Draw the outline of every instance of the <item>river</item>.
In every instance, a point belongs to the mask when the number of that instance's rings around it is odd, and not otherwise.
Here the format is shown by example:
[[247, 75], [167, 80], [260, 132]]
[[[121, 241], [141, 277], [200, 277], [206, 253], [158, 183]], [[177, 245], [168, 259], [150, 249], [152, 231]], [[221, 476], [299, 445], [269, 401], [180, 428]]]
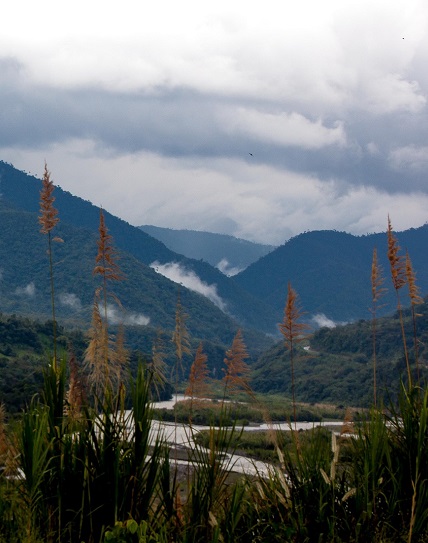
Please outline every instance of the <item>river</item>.
[[[154, 440], [158, 435], [162, 436], [168, 444], [191, 448], [195, 446], [193, 439], [197, 432], [203, 430], [209, 430], [211, 426], [198, 425], [194, 424], [191, 426], [183, 423], [163, 422], [154, 420], [152, 424], [152, 439]], [[256, 431], [273, 429], [276, 430], [309, 430], [317, 426], [338, 427], [338, 430], [344, 423], [340, 421], [332, 422], [297, 422], [296, 424], [284, 423], [274, 423], [270, 425], [263, 423], [259, 425], [249, 425], [242, 427], [243, 431]], [[248, 474], [267, 474], [271, 466], [263, 462], [257, 461], [238, 455], [228, 455], [226, 462], [230, 462], [231, 470]], [[177, 402], [189, 399], [182, 395], [176, 395], [172, 400], [157, 402], [153, 404], [155, 408], [172, 409]], [[187, 463], [184, 461], [177, 461], [177, 463]]]

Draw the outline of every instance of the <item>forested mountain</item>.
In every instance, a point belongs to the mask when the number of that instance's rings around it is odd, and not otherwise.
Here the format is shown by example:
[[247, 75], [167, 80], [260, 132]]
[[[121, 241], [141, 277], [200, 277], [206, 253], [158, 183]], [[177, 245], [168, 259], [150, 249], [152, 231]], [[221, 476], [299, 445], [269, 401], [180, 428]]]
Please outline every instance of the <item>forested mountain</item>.
[[[234, 329], [237, 325], [275, 333], [277, 320], [270, 308], [261, 300], [253, 296], [219, 271], [207, 263], [201, 261], [189, 259], [170, 250], [162, 243], [135, 227], [105, 211], [105, 221], [116, 247], [134, 258], [127, 261], [124, 257], [122, 265], [129, 266], [138, 264], [140, 280], [135, 279], [133, 288], [146, 292], [146, 295], [159, 302], [159, 317], [151, 317], [153, 323], [165, 325], [169, 322], [165, 314], [165, 309], [161, 309], [164, 299], [168, 297], [168, 305], [172, 302], [171, 293], [177, 291], [177, 285], [155, 276], [154, 271], [146, 268], [155, 262], [161, 265], [174, 264], [182, 277], [190, 277], [190, 282], [195, 281], [206, 291], [214, 292], [216, 302], [224, 310], [219, 312], [212, 308], [212, 303], [205, 299], [211, 309], [196, 312], [196, 306], [206, 307], [202, 301], [198, 304], [190, 300], [201, 299], [201, 295], [190, 294], [183, 287], [191, 307], [185, 307], [188, 313], [193, 313], [192, 318], [200, 323], [199, 328], [203, 327], [205, 322], [213, 320], [209, 317], [202, 318], [201, 313], [207, 314], [213, 310], [218, 316], [215, 321], [223, 319], [226, 327], [230, 328], [227, 316], [235, 321]], [[43, 235], [38, 234], [37, 215], [39, 211], [39, 202], [41, 181], [18, 170], [6, 163], [0, 161], [0, 190], [3, 209], [31, 212], [33, 217], [34, 230], [41, 244]], [[97, 236], [99, 221], [99, 208], [57, 187], [55, 191], [55, 206], [59, 212], [60, 223], [59, 228], [76, 227], [86, 229], [86, 233], [81, 232], [82, 247], [86, 246], [92, 235]], [[17, 217], [15, 235], [8, 239], [9, 259], [15, 259], [14, 243], [21, 245], [29, 242], [22, 237]], [[133, 311], [144, 312], [144, 306], [139, 306], [139, 298], [145, 294], [131, 294], [132, 289], [129, 280], [120, 288], [128, 290], [130, 307]], [[80, 285], [80, 274], [71, 280], [76, 286]], [[151, 285], [162, 285], [156, 294], [156, 288], [150, 293]], [[78, 251], [76, 246], [75, 258], [79, 261]], [[31, 275], [23, 270], [24, 277]], [[124, 299], [123, 303], [128, 304], [128, 299]], [[6, 240], [2, 244], [6, 248]]]
[[[344, 406], [368, 406], [373, 404], [373, 348], [373, 323], [371, 319], [331, 328], [324, 327], [318, 330], [296, 346], [294, 362], [296, 400], [306, 402], [324, 402]], [[376, 357], [378, 398], [385, 398], [390, 394], [397, 394], [400, 378], [406, 380], [407, 376], [404, 349], [398, 312], [391, 316], [379, 318], [376, 325]], [[291, 395], [291, 369], [290, 354], [283, 342], [279, 342], [262, 354], [252, 367], [252, 387], [259, 392], [271, 392]], [[404, 310], [404, 315], [406, 342], [413, 373], [416, 382], [418, 365], [421, 382], [425, 382], [428, 377], [428, 297], [425, 302], [417, 306], [416, 331], [418, 355], [418, 364], [415, 363], [414, 335], [413, 324], [410, 310]]]
[[[290, 282], [299, 295], [302, 307], [308, 320], [317, 315], [322, 315], [337, 322], [349, 322], [368, 317], [371, 304], [371, 268], [374, 248], [377, 248], [379, 262], [383, 269], [385, 280], [384, 286], [388, 289], [382, 301], [382, 311], [385, 315], [395, 310], [395, 294], [391, 286], [389, 263], [387, 259], [387, 236], [383, 233], [357, 237], [343, 232], [331, 231], [314, 231], [298, 235], [248, 267], [234, 278], [235, 282], [272, 306], [272, 310], [278, 315], [283, 310], [288, 282]], [[422, 294], [428, 293], [428, 224], [418, 228], [396, 233], [404, 257], [406, 249], [410, 256]], [[403, 292], [403, 303], [406, 304], [408, 300]]]
[[214, 233], [190, 230], [179, 230], [148, 225], [142, 225], [140, 229], [162, 242], [170, 249], [187, 257], [207, 262], [227, 275], [234, 275], [273, 250], [274, 246], [256, 243], [226, 235]]
[[[137, 228], [105, 211], [106, 223], [117, 247], [148, 267], [156, 261], [162, 267], [173, 265], [177, 281], [186, 286], [195, 280], [206, 291], [213, 293], [216, 303], [241, 326], [256, 329], [273, 334], [278, 334], [277, 323], [281, 321], [288, 282], [292, 283], [300, 298], [307, 320], [316, 317], [316, 322], [323, 322], [325, 317], [337, 322], [348, 322], [367, 317], [371, 302], [371, 285], [370, 278], [373, 249], [377, 248], [380, 263], [383, 267], [385, 276], [389, 278], [389, 266], [386, 255], [386, 234], [359, 236], [333, 231], [317, 231], [300, 234], [261, 258], [230, 279], [205, 261], [187, 258], [167, 248], [163, 243]], [[0, 162], [0, 190], [3, 204], [12, 209], [38, 213], [41, 181], [13, 168], [10, 164]], [[61, 224], [86, 228], [96, 236], [99, 222], [99, 208], [57, 187], [55, 193]], [[423, 294], [428, 293], [428, 225], [396, 234], [403, 251], [408, 250], [417, 276], [417, 281]], [[393, 293], [390, 288], [383, 301], [382, 311], [386, 315], [394, 310], [395, 305]], [[191, 238], [199, 233], [188, 233]], [[165, 235], [172, 232], [162, 229]], [[241, 246], [249, 248], [244, 241]]]
[[[193, 291], [180, 287], [124, 251], [119, 251], [119, 261], [125, 280], [116, 282], [111, 288], [113, 293], [122, 302], [123, 312], [112, 304], [108, 314], [112, 325], [124, 322], [130, 347], [150, 354], [158, 330], [162, 330], [167, 359], [173, 360], [171, 338], [175, 323], [175, 311], [179, 288], [181, 303], [188, 317], [186, 322], [194, 348], [202, 339], [206, 351], [211, 353], [210, 368], [222, 365], [225, 351], [230, 345], [239, 324], [205, 297]], [[51, 319], [50, 280], [46, 237], [40, 233], [37, 214], [10, 208], [1, 200], [0, 205], [0, 252], [1, 272], [0, 307], [3, 313], [24, 315], [40, 320]], [[87, 329], [90, 323], [95, 289], [99, 283], [93, 275], [98, 240], [96, 233], [61, 222], [55, 228], [55, 235], [64, 241], [53, 244], [53, 252], [57, 318], [63, 325]], [[248, 347], [252, 353], [257, 353], [271, 342], [263, 333], [248, 330], [245, 334]]]

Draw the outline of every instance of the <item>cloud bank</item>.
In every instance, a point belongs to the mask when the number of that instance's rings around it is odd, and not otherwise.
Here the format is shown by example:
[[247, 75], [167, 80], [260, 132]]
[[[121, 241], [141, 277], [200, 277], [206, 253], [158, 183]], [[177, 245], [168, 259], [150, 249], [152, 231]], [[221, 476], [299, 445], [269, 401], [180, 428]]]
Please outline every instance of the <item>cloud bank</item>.
[[206, 297], [222, 310], [226, 311], [226, 305], [219, 295], [218, 296], [216, 285], [209, 285], [203, 281], [191, 270], [187, 270], [186, 268], [175, 262], [171, 262], [166, 264], [161, 264], [157, 262], [153, 262], [150, 266], [152, 268], [158, 273], [177, 283], [181, 284], [185, 287]]
[[123, 0], [121, 6], [76, 0], [65, 18], [58, 6], [47, 0], [26, 7], [25, 22], [19, 2], [8, 3], [3, 10], [4, 27], [0, 39], [0, 158], [41, 177], [46, 158], [55, 183], [137, 225], [145, 224], [213, 231], [277, 245], [300, 231], [331, 228], [359, 234], [384, 230], [388, 211], [398, 230], [426, 223], [428, 213], [427, 152], [428, 74], [428, 4], [422, 0], [364, 1], [344, 4], [341, 0], [312, 1], [283, 5], [271, 0], [258, 4], [220, 0], [211, 4], [189, 0], [184, 6], [170, 0], [149, 5]]
[[60, 293], [58, 299], [59, 297], [59, 301], [60, 305], [67, 307], [75, 311], [80, 311], [82, 307], [81, 301], [76, 294], [72, 293]]

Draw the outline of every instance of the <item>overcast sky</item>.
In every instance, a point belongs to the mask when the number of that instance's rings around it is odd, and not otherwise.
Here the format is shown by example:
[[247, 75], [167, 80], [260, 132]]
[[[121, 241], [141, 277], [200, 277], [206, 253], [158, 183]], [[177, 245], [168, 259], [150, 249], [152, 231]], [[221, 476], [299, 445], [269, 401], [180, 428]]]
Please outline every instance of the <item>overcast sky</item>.
[[14, 0], [1, 8], [0, 57], [0, 158], [41, 178], [45, 159], [55, 184], [98, 205], [136, 225], [147, 224], [221, 232], [260, 242], [279, 244], [304, 230], [335, 229], [358, 234], [385, 230], [388, 212], [397, 231], [428, 222], [428, 3], [424, 0], [318, 0], [245, 2], [234, 0], [210, 2], [181, 0], [133, 1], [77, 0], [73, 2]]

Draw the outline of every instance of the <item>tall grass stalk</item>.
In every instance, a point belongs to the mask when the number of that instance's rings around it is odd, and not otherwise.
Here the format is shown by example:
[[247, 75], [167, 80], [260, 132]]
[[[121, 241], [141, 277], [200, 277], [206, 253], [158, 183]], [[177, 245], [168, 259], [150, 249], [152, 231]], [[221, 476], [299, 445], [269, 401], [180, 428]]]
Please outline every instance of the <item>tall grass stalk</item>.
[[423, 300], [420, 295], [419, 289], [416, 283], [416, 275], [413, 269], [410, 257], [407, 251], [406, 252], [405, 268], [411, 306], [411, 310], [413, 331], [414, 355], [417, 373], [417, 384], [420, 384], [419, 350], [419, 343], [417, 335], [417, 330], [416, 319], [418, 315], [416, 312], [416, 306], [422, 304]]
[[52, 238], [52, 230], [60, 220], [57, 216], [58, 212], [54, 205], [55, 197], [53, 196], [54, 188], [50, 175], [45, 161], [44, 169], [44, 173], [42, 181], [42, 188], [40, 192], [40, 215], [38, 219], [41, 226], [41, 233], [46, 234], [48, 239], [49, 272], [50, 276], [51, 304], [53, 327], [53, 346], [54, 352], [53, 361], [54, 367], [57, 362], [57, 338], [55, 306], [55, 294], [52, 249], [52, 241], [63, 241], [57, 237]]
[[372, 333], [373, 355], [373, 389], [374, 407], [377, 406], [377, 346], [376, 339], [377, 341], [377, 312], [379, 308], [379, 301], [382, 295], [385, 293], [386, 289], [382, 287], [384, 280], [382, 274], [382, 270], [378, 262], [377, 249], [374, 247], [373, 254], [371, 276], [372, 304], [371, 310], [372, 316]]
[[207, 364], [207, 356], [203, 351], [202, 341], [198, 347], [196, 352], [194, 361], [190, 369], [188, 386], [185, 391], [185, 395], [190, 397], [190, 410], [189, 421], [192, 425], [193, 409], [195, 401], [208, 398], [209, 392], [209, 386], [208, 382], [209, 370]]
[[284, 317], [282, 322], [279, 326], [280, 330], [284, 337], [286, 347], [289, 353], [289, 357], [291, 370], [291, 386], [294, 424], [296, 429], [297, 416], [296, 415], [295, 382], [294, 359], [294, 354], [295, 344], [303, 339], [303, 333], [307, 328], [306, 324], [299, 322], [299, 319], [302, 317], [303, 313], [299, 306], [297, 294], [289, 281], [286, 301], [284, 311]]
[[112, 300], [117, 306], [122, 307], [120, 301], [110, 288], [110, 284], [122, 280], [124, 277], [117, 262], [118, 256], [113, 244], [112, 236], [108, 232], [105, 222], [103, 210], [101, 208], [99, 220], [99, 238], [97, 242], [98, 249], [95, 259], [94, 276], [100, 276], [101, 284], [96, 288], [94, 298], [91, 328], [89, 332], [90, 341], [85, 354], [85, 362], [89, 370], [89, 382], [93, 389], [97, 401], [110, 403], [115, 392], [120, 388], [122, 371], [121, 365], [126, 359], [123, 346], [123, 339], [119, 340], [122, 345], [116, 353], [109, 334], [108, 323], [108, 300]]
[[396, 293], [397, 303], [397, 307], [400, 323], [407, 374], [408, 384], [410, 389], [412, 386], [412, 377], [409, 357], [406, 336], [404, 326], [403, 312], [400, 295], [400, 290], [407, 282], [405, 263], [403, 256], [399, 254], [400, 250], [397, 239], [393, 232], [391, 221], [388, 215], [387, 241], [388, 253], [388, 257], [390, 264], [391, 276], [394, 289]]
[[246, 361], [249, 357], [249, 356], [243, 337], [242, 332], [239, 328], [235, 335], [230, 349], [226, 350], [226, 355], [224, 361], [225, 366], [223, 370], [224, 374], [223, 379], [224, 388], [223, 399], [223, 404], [228, 394], [235, 394], [238, 392], [242, 391], [251, 397], [255, 397], [250, 385], [250, 369]]

